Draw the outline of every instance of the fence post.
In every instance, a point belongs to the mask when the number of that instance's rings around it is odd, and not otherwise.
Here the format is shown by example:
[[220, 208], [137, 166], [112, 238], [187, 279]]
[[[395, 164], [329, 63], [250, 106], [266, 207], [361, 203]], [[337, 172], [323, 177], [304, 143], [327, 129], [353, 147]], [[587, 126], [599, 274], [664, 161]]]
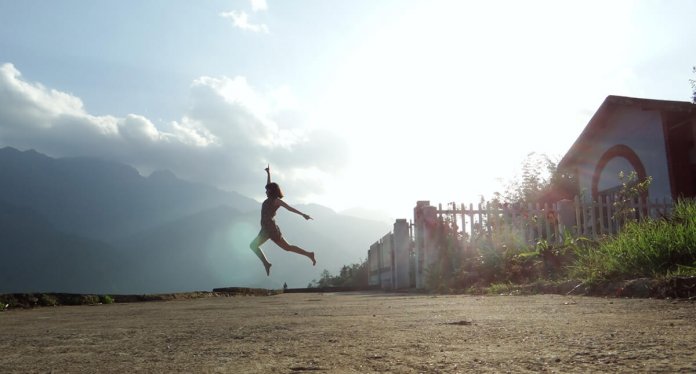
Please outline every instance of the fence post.
[[614, 200], [612, 196], [606, 196], [606, 200], [608, 228], [608, 234], [610, 235], [614, 234], [618, 232], [618, 220], [614, 218], [615, 213]]
[[393, 237], [393, 247], [395, 255], [395, 268], [393, 272], [394, 276], [394, 287], [398, 289], [409, 288], [410, 278], [409, 270], [410, 266], [409, 251], [410, 244], [409, 231], [409, 226], [406, 219], [397, 219], [394, 224]]
[[566, 199], [564, 199], [557, 202], [558, 212], [558, 217], [560, 236], [562, 237], [566, 234], [566, 230], [575, 230], [577, 236], [577, 229], [579, 226], [577, 215], [578, 216], [576, 207], [573, 201]]
[[380, 274], [381, 266], [380, 245], [379, 240], [371, 245], [368, 251], [368, 286], [380, 286]]
[[647, 197], [644, 198], [643, 196], [638, 196], [638, 220], [642, 220], [646, 218], [646, 217], [650, 217], [650, 213], [648, 211], [647, 216], [644, 209], [647, 204]]
[[599, 194], [598, 199], [598, 209], [599, 215], [598, 219], [599, 223], [599, 233], [600, 235], [604, 235], [605, 231], [604, 220], [604, 196]]
[[464, 203], [460, 203], [461, 211], [461, 223], [462, 237], [463, 243], [461, 244], [466, 244], [466, 237], [467, 239], [466, 232], [466, 224], [465, 211], [465, 207]]
[[535, 207], [534, 216], [536, 220], [536, 226], [537, 232], [534, 239], [532, 244], [536, 244], [539, 240], [543, 238], [542, 220], [546, 218], [543, 216], [539, 202], [537, 202]]
[[438, 221], [436, 208], [430, 205], [429, 201], [418, 201], [414, 209], [415, 231], [416, 253], [416, 287], [420, 289], [426, 286], [425, 281], [426, 269], [437, 259], [435, 235], [435, 228]]
[[469, 206], [469, 210], [470, 226], [470, 230], [471, 236], [473, 239], [475, 225], [474, 224], [474, 214], [473, 203], [470, 203]]
[[595, 239], [598, 237], [597, 232], [597, 222], [595, 210], [597, 203], [594, 199], [590, 203], [589, 212], [588, 216], [590, 220], [591, 227], [592, 233], [592, 238]]
[[547, 202], [545, 202], [543, 207], [543, 211], [544, 227], [546, 235], [545, 239], [546, 239], [548, 243], [552, 243], [554, 238], [554, 237], [551, 226], [552, 226], [550, 220], [550, 216], [553, 217]]
[[380, 241], [381, 266], [380, 273], [380, 283], [382, 289], [391, 289], [393, 285], [394, 274], [393, 269], [394, 260], [392, 233], [390, 232], [382, 237]]
[[478, 206], [478, 221], [479, 227], [480, 227], [482, 232], [484, 232], [488, 233], [487, 228], [484, 226], [483, 217], [482, 205], [479, 201]]
[[582, 226], [581, 207], [580, 200], [579, 196], [576, 195], [574, 198], [575, 216], [576, 216], [575, 223], [576, 221], [575, 229], [575, 233], [578, 237], [582, 235], [583, 231]]

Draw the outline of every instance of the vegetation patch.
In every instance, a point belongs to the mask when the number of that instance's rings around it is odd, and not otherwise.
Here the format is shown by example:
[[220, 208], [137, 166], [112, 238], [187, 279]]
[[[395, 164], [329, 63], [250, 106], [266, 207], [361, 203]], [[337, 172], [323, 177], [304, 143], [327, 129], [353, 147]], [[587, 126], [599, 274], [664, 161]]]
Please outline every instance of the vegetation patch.
[[628, 222], [621, 232], [614, 237], [605, 238], [593, 246], [576, 249], [577, 259], [571, 270], [571, 275], [591, 283], [632, 279], [696, 275], [696, 204], [692, 199], [676, 202], [671, 218], [649, 219], [639, 222]]
[[27, 293], [5, 294], [0, 295], [0, 310], [19, 308], [24, 308], [45, 307], [67, 305], [92, 305], [137, 302], [164, 301], [193, 299], [209, 297], [244, 296], [267, 296], [282, 293], [282, 290], [272, 290], [252, 288], [240, 288], [232, 287], [216, 289], [212, 292], [202, 291], [180, 293], [158, 294], [126, 295], [105, 295], [83, 294], [53, 293]]
[[[514, 217], [498, 214], [482, 216], [469, 230], [461, 230], [455, 213], [439, 215], [437, 221], [426, 223], [436, 249], [437, 257], [426, 270], [425, 291], [439, 293], [508, 294], [559, 293], [627, 297], [668, 297], [689, 298], [696, 297], [696, 200], [684, 199], [676, 201], [668, 217], [636, 219], [647, 214], [636, 210], [648, 208], [634, 203], [645, 197], [652, 179], [648, 176], [642, 180], [633, 172], [627, 175], [619, 173], [621, 188], [613, 197], [614, 213], [610, 219], [621, 226], [619, 233], [596, 240], [575, 235], [569, 230], [528, 244], [525, 233], [543, 229], [533, 214]], [[490, 203], [494, 206], [527, 206], [543, 202], [546, 197], [579, 196], [576, 182], [546, 157], [525, 164], [522, 180], [511, 185], [505, 194], [496, 193], [496, 198]], [[367, 281], [367, 263], [344, 266], [339, 276], [333, 276], [326, 270], [316, 284], [322, 286], [339, 286], [354, 283], [354, 274], [359, 275], [359, 280]], [[411, 253], [411, 272], [414, 268], [415, 254]]]

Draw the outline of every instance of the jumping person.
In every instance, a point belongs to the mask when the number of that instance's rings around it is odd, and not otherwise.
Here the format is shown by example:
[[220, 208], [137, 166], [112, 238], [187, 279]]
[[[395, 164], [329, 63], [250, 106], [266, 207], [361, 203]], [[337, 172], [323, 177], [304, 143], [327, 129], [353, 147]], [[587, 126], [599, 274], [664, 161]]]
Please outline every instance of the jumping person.
[[314, 252], [309, 252], [297, 246], [289, 244], [283, 237], [281, 232], [274, 219], [276, 212], [281, 206], [288, 210], [301, 216], [307, 220], [313, 219], [308, 215], [303, 213], [285, 203], [282, 199], [284, 196], [278, 184], [271, 182], [270, 169], [269, 165], [265, 170], [267, 174], [266, 194], [268, 198], [262, 203], [261, 214], [261, 229], [256, 238], [250, 244], [251, 250], [257, 255], [264, 265], [267, 275], [270, 275], [270, 269], [272, 265], [267, 259], [260, 247], [265, 242], [270, 239], [281, 248], [285, 250], [303, 255], [309, 258], [312, 262], [314, 267], [316, 263]]

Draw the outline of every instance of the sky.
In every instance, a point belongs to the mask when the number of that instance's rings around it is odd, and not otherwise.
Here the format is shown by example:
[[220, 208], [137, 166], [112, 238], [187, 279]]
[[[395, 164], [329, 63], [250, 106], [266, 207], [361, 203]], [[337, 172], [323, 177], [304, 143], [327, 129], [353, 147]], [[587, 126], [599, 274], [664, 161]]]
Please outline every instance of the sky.
[[527, 153], [544, 153], [558, 160], [568, 149], [608, 94], [689, 102], [696, 54], [696, 1], [588, 1], [292, 0], [218, 0], [24, 1], [0, 0], [0, 147], [30, 148], [54, 157], [92, 156], [130, 164], [146, 176], [155, 170], [169, 169], [181, 178], [236, 191], [261, 201], [264, 197], [265, 165], [270, 164], [274, 179], [283, 187], [288, 204], [317, 203], [339, 211], [357, 207], [382, 212], [392, 218], [411, 218], [416, 201], [474, 203], [491, 196], [516, 176]]

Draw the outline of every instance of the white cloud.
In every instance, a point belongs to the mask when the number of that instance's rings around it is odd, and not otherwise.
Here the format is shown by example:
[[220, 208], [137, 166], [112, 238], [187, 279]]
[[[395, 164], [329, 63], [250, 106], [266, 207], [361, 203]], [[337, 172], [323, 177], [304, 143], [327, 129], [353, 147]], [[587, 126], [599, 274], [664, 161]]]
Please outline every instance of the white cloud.
[[[327, 131], [310, 129], [305, 124], [293, 123], [290, 127], [277, 122], [277, 118], [303, 118], [287, 114], [293, 110], [288, 103], [293, 103], [292, 94], [288, 88], [273, 90], [266, 94], [257, 91], [242, 77], [202, 77], [191, 83], [191, 109], [178, 120], [158, 127], [146, 117], [134, 114], [121, 118], [110, 116], [95, 116], [87, 113], [79, 97], [24, 80], [13, 64], [0, 65], [0, 146], [11, 146], [23, 149], [35, 149], [55, 157], [74, 156], [92, 156], [114, 160], [135, 166], [145, 173], [160, 169], [169, 169], [181, 177], [230, 189], [252, 196], [261, 196], [264, 179], [263, 167], [267, 162], [275, 166], [274, 178], [280, 182], [292, 179], [292, 186], [283, 187], [297, 198], [322, 192], [323, 185], [316, 182], [317, 176], [336, 173], [345, 166], [347, 150], [342, 140]], [[282, 92], [282, 100], [278, 100], [278, 92]]]
[[[59, 115], [80, 115], [84, 114], [83, 104], [80, 99], [65, 93], [53, 90], [49, 90], [40, 84], [31, 84], [26, 82], [21, 79], [21, 73], [11, 64], [6, 63], [0, 66], [0, 84], [4, 89], [0, 93], [2, 100], [3, 107], [6, 107], [6, 115], [14, 116], [30, 116], [33, 120], [33, 126], [39, 126], [44, 127], [51, 124], [47, 119], [54, 118]], [[30, 106], [34, 109], [30, 111], [24, 111], [20, 108], [25, 108]]]
[[254, 12], [262, 11], [266, 11], [268, 8], [266, 0], [251, 0], [251, 5]]
[[219, 13], [224, 18], [228, 18], [232, 20], [234, 26], [238, 28], [243, 30], [248, 31], [259, 33], [269, 33], [269, 29], [267, 25], [263, 24], [256, 24], [250, 23], [248, 14], [244, 11], [240, 11], [232, 10], [232, 11]]

